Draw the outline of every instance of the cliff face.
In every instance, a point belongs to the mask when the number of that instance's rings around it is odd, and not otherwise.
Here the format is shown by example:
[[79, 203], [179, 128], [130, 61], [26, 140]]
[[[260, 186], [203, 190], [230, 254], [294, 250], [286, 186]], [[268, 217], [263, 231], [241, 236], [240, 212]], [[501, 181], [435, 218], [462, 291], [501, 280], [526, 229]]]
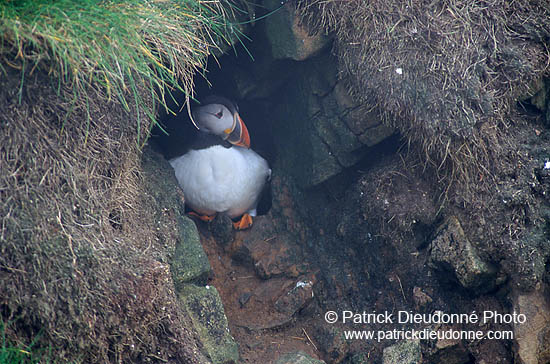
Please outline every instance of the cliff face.
[[[247, 274], [264, 281], [231, 283], [232, 290], [220, 290], [228, 313], [231, 330], [242, 343], [252, 339], [245, 332], [275, 326], [280, 333], [293, 319], [305, 328], [318, 350], [302, 349], [329, 362], [360, 362], [361, 355], [390, 363], [396, 349], [383, 350], [395, 342], [341, 340], [346, 325], [327, 325], [322, 318], [326, 310], [358, 310], [467, 313], [489, 310], [500, 312], [547, 312], [547, 262], [550, 253], [546, 228], [549, 207], [547, 174], [548, 142], [547, 56], [543, 50], [548, 42], [547, 8], [535, 2], [476, 4], [456, 1], [449, 3], [313, 2], [294, 4], [264, 3], [274, 13], [251, 27], [252, 43], [247, 45], [254, 62], [240, 49], [219, 59], [222, 68], [210, 67], [211, 86], [197, 86], [198, 95], [222, 94], [239, 101], [242, 116], [250, 130], [254, 148], [264, 154], [273, 166], [272, 207], [247, 237], [242, 232], [218, 245], [206, 226], [198, 227], [206, 242], [211, 240], [211, 253], [248, 268]], [[537, 362], [546, 356], [547, 314], [528, 314], [525, 325], [488, 323], [482, 330], [510, 330], [515, 339], [418, 343], [413, 352], [422, 352], [425, 360], [457, 362]], [[280, 318], [280, 299], [289, 292], [280, 280], [297, 281], [312, 281], [315, 298]], [[238, 320], [245, 310], [259, 307], [262, 301], [266, 321], [247, 325]], [[257, 358], [257, 350], [240, 348], [246, 358]], [[438, 329], [480, 329], [475, 325], [451, 326]], [[376, 330], [392, 330], [394, 326], [378, 324]], [[525, 327], [533, 327], [533, 336], [522, 333]], [[259, 360], [277, 358], [274, 352]], [[292, 330], [285, 332], [309, 339]]]
[[[279, 10], [249, 27], [251, 59], [242, 48], [219, 57], [220, 70], [211, 62], [209, 77], [212, 87], [195, 78], [198, 97], [214, 92], [238, 100], [255, 148], [268, 159], [273, 170], [272, 199], [264, 204], [252, 230], [234, 233], [223, 216], [210, 224], [193, 222], [184, 216], [184, 200], [169, 165], [153, 147], [135, 144], [146, 139], [149, 120], [141, 118], [139, 131], [136, 113], [91, 92], [88, 105], [70, 103], [71, 95], [51, 87], [46, 72], [27, 72], [21, 89], [21, 73], [6, 67], [0, 91], [0, 298], [0, 311], [5, 320], [16, 319], [7, 336], [28, 342], [42, 329], [41, 343], [52, 346], [59, 360], [93, 362], [236, 362], [239, 356], [251, 362], [316, 362], [306, 355], [332, 363], [390, 362], [407, 357], [411, 362], [482, 363], [543, 362], [548, 359], [549, 316], [547, 293], [549, 246], [547, 228], [550, 208], [547, 58], [542, 50], [549, 40], [546, 9], [533, 2], [493, 3], [481, 7], [446, 4], [367, 2], [301, 2], [299, 6], [267, 2], [254, 11]], [[392, 340], [349, 340], [343, 332], [358, 328], [345, 323], [328, 324], [324, 318], [326, 311], [351, 312], [470, 313], [488, 311], [526, 314], [524, 323], [453, 324], [436, 326], [422, 321], [404, 329], [510, 331], [515, 337], [497, 340], [437, 340], [403, 343]], [[168, 157], [178, 153], [178, 131], [188, 120], [164, 118], [170, 137], [160, 134], [152, 143]], [[375, 321], [367, 329], [387, 332], [402, 327]], [[239, 348], [228, 334], [227, 327], [240, 344]]]

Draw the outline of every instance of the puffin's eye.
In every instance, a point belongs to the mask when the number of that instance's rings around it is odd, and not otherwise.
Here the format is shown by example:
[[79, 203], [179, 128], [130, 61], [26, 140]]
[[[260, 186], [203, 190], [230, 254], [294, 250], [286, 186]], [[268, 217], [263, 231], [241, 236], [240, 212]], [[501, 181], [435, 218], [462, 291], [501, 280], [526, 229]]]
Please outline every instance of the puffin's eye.
[[221, 119], [223, 115], [223, 110], [220, 110], [218, 113], [214, 114], [218, 119]]

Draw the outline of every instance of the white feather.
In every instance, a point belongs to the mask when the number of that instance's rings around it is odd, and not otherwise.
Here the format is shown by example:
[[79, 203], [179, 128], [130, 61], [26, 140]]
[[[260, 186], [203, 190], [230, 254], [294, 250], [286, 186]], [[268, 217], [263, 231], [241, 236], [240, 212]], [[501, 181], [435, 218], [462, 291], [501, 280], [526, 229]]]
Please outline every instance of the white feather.
[[219, 212], [226, 212], [232, 219], [246, 213], [255, 216], [260, 193], [271, 174], [271, 170], [265, 160], [252, 150], [235, 146], [228, 148], [216, 145], [205, 149], [190, 151], [184, 155], [170, 160], [170, 164], [174, 168], [177, 180], [184, 193], [186, 204], [198, 213], [209, 215]]

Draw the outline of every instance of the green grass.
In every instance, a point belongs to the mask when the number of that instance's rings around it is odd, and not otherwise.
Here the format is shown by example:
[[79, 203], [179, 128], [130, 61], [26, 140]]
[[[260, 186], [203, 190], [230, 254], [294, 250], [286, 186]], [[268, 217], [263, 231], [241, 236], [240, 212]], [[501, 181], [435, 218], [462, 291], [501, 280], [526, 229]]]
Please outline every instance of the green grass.
[[0, 334], [1, 338], [0, 347], [0, 364], [19, 364], [50, 363], [54, 363], [50, 359], [50, 354], [48, 350], [34, 348], [34, 346], [39, 337], [36, 337], [30, 345], [16, 345], [8, 341], [6, 337], [6, 324], [2, 321], [0, 321]]
[[[0, 0], [0, 71], [10, 67], [21, 71], [21, 86], [27, 73], [33, 72], [39, 67], [46, 70], [57, 83], [57, 87], [69, 85], [73, 93], [73, 101], [86, 105], [89, 87], [99, 90], [106, 100], [118, 99], [128, 111], [137, 110], [131, 106], [142, 102], [139, 90], [144, 88], [150, 91], [161, 104], [165, 106], [165, 90], [178, 89], [192, 96], [193, 73], [204, 70], [207, 55], [224, 44], [231, 44], [232, 40], [239, 37], [239, 29], [228, 20], [233, 7], [224, 0], [129, 0], [110, 1], [88, 0]], [[147, 115], [153, 119], [152, 107]]]

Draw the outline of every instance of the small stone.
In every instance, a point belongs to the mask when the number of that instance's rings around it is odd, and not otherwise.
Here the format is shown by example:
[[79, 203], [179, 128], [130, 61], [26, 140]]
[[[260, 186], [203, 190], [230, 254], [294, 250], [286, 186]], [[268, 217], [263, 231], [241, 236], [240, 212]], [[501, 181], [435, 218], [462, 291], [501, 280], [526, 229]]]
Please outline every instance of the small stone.
[[[458, 339], [438, 339], [430, 353], [425, 353], [429, 362], [451, 364], [465, 364], [471, 362], [471, 356], [469, 352], [462, 341]], [[447, 331], [452, 329], [459, 332], [461, 328], [444, 326], [438, 330], [443, 331]]]
[[224, 247], [231, 243], [234, 239], [234, 231], [232, 221], [228, 215], [224, 213], [218, 213], [212, 222], [208, 225], [211, 233], [217, 243], [223, 247]]
[[244, 307], [249, 300], [252, 295], [250, 292], [248, 292], [241, 294], [239, 297], [239, 303], [241, 308]]
[[307, 278], [305, 278], [298, 281], [295, 286], [288, 291], [276, 300], [274, 305], [277, 311], [291, 316], [298, 312], [308, 304], [313, 298], [313, 282]]
[[319, 326], [314, 335], [318, 343], [318, 347], [323, 351], [326, 360], [331, 363], [339, 363], [343, 361], [348, 354], [349, 350], [349, 344], [345, 339], [342, 330], [336, 327], [322, 325]]
[[414, 287], [413, 290], [413, 298], [415, 305], [416, 310], [424, 309], [428, 306], [427, 305], [434, 301], [434, 300], [419, 287]]
[[387, 347], [383, 350], [383, 364], [421, 364], [422, 362], [421, 349], [420, 344], [420, 340], [411, 340], [407, 341], [402, 341], [398, 343], [391, 346]]
[[496, 271], [494, 267], [482, 260], [475, 249], [466, 236], [457, 218], [452, 216], [442, 224], [431, 243], [430, 250], [430, 265], [437, 270], [441, 272], [445, 272], [453, 277], [465, 288], [479, 294], [489, 292], [495, 288]]

